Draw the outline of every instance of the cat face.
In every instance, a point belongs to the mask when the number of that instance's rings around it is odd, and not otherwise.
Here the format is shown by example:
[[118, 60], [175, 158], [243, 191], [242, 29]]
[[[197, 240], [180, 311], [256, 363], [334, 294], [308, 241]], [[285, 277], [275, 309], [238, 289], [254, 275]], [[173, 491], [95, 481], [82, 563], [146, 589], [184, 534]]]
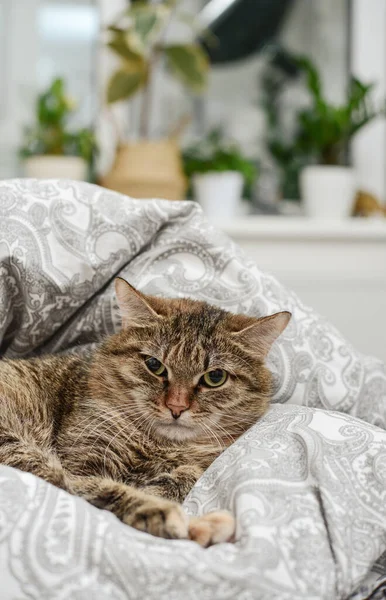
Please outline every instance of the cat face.
[[201, 439], [227, 445], [255, 422], [266, 411], [270, 398], [271, 377], [264, 365], [265, 358], [273, 342], [288, 324], [291, 314], [284, 312], [260, 319], [232, 314], [202, 302], [185, 299], [162, 299], [141, 294], [122, 279], [116, 279], [116, 292], [122, 315], [123, 331], [111, 337], [102, 348], [92, 375], [92, 387], [93, 393], [124, 409], [130, 424], [148, 435], [182, 442], [191, 439]]

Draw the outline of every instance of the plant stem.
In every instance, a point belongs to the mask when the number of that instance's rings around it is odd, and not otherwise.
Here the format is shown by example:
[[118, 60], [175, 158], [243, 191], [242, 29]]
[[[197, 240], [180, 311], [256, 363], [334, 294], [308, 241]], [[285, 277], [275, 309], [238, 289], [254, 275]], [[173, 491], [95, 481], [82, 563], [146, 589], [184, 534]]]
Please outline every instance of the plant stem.
[[143, 91], [142, 96], [140, 115], [140, 119], [139, 134], [141, 139], [148, 137], [149, 133], [149, 124], [151, 103], [150, 92], [150, 83], [151, 79], [150, 68], [149, 69], [148, 81]]
[[161, 53], [157, 50], [154, 50], [149, 59], [148, 80], [143, 92], [140, 115], [140, 130], [139, 128], [140, 137], [148, 140], [150, 132], [150, 123], [153, 100], [154, 78], [154, 73]]
[[108, 106], [107, 109], [107, 114], [109, 118], [115, 132], [117, 146], [120, 147], [123, 143], [123, 141], [119, 126], [114, 113], [112, 107]]
[[162, 33], [161, 32], [159, 43], [155, 45], [150, 55], [149, 59], [148, 80], [143, 93], [140, 114], [140, 122], [139, 133], [141, 138], [146, 139], [149, 137], [150, 131], [150, 121], [153, 102], [154, 78], [154, 74], [157, 66], [162, 54], [162, 43], [164, 42], [177, 5], [180, 0], [170, 0], [170, 14]]

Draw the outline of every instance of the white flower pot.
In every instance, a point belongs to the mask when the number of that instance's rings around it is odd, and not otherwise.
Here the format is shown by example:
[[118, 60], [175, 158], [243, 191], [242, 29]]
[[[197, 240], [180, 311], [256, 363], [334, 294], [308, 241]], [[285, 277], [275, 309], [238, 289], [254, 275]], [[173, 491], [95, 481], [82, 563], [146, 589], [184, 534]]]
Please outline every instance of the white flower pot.
[[309, 166], [304, 168], [300, 175], [300, 186], [303, 205], [305, 213], [308, 217], [331, 219], [339, 219], [349, 217], [352, 211], [355, 194], [355, 177], [354, 170], [348, 167], [328, 166]]
[[192, 179], [195, 198], [197, 199], [209, 219], [214, 220], [228, 220], [233, 218], [239, 213], [244, 182], [242, 174], [235, 171], [228, 171], [224, 172], [212, 172], [204, 174], [195, 174]]
[[24, 169], [25, 177], [43, 179], [52, 178], [78, 180], [85, 181], [88, 177], [88, 166], [85, 160], [79, 157], [69, 156], [42, 155], [31, 157], [25, 160]]

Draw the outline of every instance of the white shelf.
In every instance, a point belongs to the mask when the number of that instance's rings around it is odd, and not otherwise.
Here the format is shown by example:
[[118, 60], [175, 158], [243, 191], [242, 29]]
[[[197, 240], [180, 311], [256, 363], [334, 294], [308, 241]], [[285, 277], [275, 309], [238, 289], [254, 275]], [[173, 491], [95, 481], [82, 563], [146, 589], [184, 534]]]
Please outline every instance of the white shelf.
[[361, 242], [386, 242], [386, 219], [381, 218], [377, 219], [351, 218], [344, 220], [330, 220], [312, 219], [305, 217], [290, 217], [278, 216], [251, 215], [236, 218], [231, 222], [217, 222], [216, 226], [230, 236], [238, 239], [251, 240], [274, 239], [299, 240], [331, 240], [338, 241], [349, 240]]

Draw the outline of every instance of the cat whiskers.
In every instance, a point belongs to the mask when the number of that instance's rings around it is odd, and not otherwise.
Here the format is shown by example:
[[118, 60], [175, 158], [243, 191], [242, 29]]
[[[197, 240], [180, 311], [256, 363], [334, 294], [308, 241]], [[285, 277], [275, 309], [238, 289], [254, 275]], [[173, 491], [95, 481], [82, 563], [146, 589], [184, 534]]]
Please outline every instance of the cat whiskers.
[[223, 433], [224, 437], [232, 441], [230, 442], [233, 443], [235, 442], [235, 438], [223, 427], [221, 426], [219, 422], [213, 421], [210, 417], [206, 417], [209, 422], [216, 428], [220, 430], [220, 434]]
[[[128, 405], [124, 404], [119, 406], [120, 409], [124, 408], [126, 410], [117, 410], [117, 407], [110, 407], [108, 411], [105, 410], [94, 418], [86, 426], [77, 437], [70, 449], [74, 446], [76, 442], [82, 435], [86, 434], [86, 438], [92, 439], [94, 433], [99, 429], [99, 433], [95, 438], [91, 446], [87, 448], [87, 454], [90, 456], [98, 442], [101, 442], [101, 438], [107, 438], [107, 446], [111, 445], [114, 437], [117, 446], [120, 446], [123, 456], [126, 450], [123, 444], [125, 442], [129, 445], [131, 441], [129, 435], [129, 427], [120, 427], [118, 433], [116, 433], [116, 428], [119, 427], [119, 421], [117, 416], [129, 421], [130, 414], [133, 414], [132, 410], [128, 411]], [[90, 431], [87, 431], [88, 426], [93, 424], [97, 421], [97, 425]], [[116, 441], [116, 438], [120, 435], [124, 439], [122, 440]], [[139, 411], [135, 411], [134, 414], [139, 414]], [[143, 418], [142, 413], [139, 418]], [[85, 461], [82, 466], [84, 469]], [[132, 423], [130, 419], [130, 426]]]
[[[122, 451], [123, 453], [126, 448], [122, 445], [125, 440], [129, 445], [130, 440], [124, 428], [120, 428], [115, 436], [113, 435], [117, 428], [113, 428], [116, 418], [116, 414], [104, 416], [104, 418], [97, 426], [93, 428], [91, 432], [87, 432], [87, 426], [83, 431], [86, 435], [87, 438], [92, 439], [92, 435], [99, 427], [99, 431], [93, 442], [90, 447], [87, 447], [87, 454], [89, 458], [92, 454], [93, 450], [98, 443], [102, 441], [100, 440], [107, 437], [108, 441], [108, 446], [111, 442], [113, 437], [117, 437], [119, 434], [124, 439], [118, 441], [116, 445], [121, 445]], [[83, 461], [82, 470], [87, 462]], [[115, 424], [118, 426], [118, 423]]]
[[[119, 429], [117, 433], [112, 437], [111, 438], [105, 449], [103, 459], [103, 467], [105, 475], [106, 477], [106, 464], [107, 454], [110, 447], [117, 438], [118, 436], [122, 436], [127, 442], [130, 442], [130, 438], [127, 436], [127, 432], [122, 429]], [[120, 441], [119, 440], [118, 445], [119, 446], [120, 445]]]
[[233, 435], [236, 435], [235, 440], [239, 437], [254, 425], [259, 420], [254, 415], [249, 418], [236, 418], [232, 416], [225, 415], [221, 417], [221, 423], [230, 429], [232, 429]]
[[219, 447], [222, 452], [224, 450], [226, 446], [221, 442], [221, 440], [216, 434], [210, 426], [203, 422], [202, 422], [200, 423], [199, 424], [201, 428], [202, 428], [209, 433], [210, 439], [212, 438]]
[[152, 415], [149, 415], [148, 418], [149, 424], [145, 431], [144, 435], [146, 436], [150, 443], [150, 433], [154, 424], [156, 420], [154, 416], [153, 418]]
[[[117, 422], [114, 431], [112, 427], [111, 418], [110, 419], [110, 423], [105, 423], [104, 425], [107, 429], [102, 430], [88, 450], [89, 455], [97, 443], [101, 441], [102, 436], [108, 437], [107, 445], [104, 450], [103, 457], [103, 467], [105, 476], [110, 476], [106, 471], [106, 462], [108, 450], [114, 442], [114, 449], [110, 451], [119, 458], [125, 455], [126, 448], [124, 444], [130, 445], [131, 441], [129, 434], [131, 433], [130, 428], [132, 425], [138, 432], [138, 428], [134, 424], [140, 420], [145, 423], [152, 417], [144, 415], [143, 409], [135, 411], [126, 411], [126, 414], [120, 413], [120, 416], [127, 417], [128, 421], [129, 421], [127, 426], [119, 427], [119, 422]], [[140, 415], [135, 419], [128, 418], [133, 415]], [[116, 415], [113, 415], [115, 420]], [[118, 426], [118, 431], [115, 430]], [[92, 430], [95, 431], [96, 427]]]
[[249, 426], [253, 425], [257, 421], [257, 417], [253, 416], [247, 418], [241, 417], [235, 417], [232, 415], [223, 415], [220, 420], [222, 424], [226, 423], [233, 424], [238, 425], [236, 424], [241, 424]]
[[246, 425], [251, 426], [254, 424], [258, 421], [259, 417], [252, 415], [249, 417], [236, 417], [233, 415], [231, 415], [223, 414], [220, 419], [223, 424], [224, 421], [229, 423], [238, 424], [248, 424]]
[[[131, 416], [139, 414], [143, 415], [143, 409], [138, 408], [135, 410], [126, 403], [121, 403], [123, 404], [103, 408], [102, 411], [98, 407], [98, 413], [93, 416], [88, 415], [79, 421], [78, 426], [86, 422], [86, 426], [81, 431], [73, 443], [70, 449], [74, 446], [81, 436], [86, 432], [90, 425], [97, 421], [97, 425], [89, 434], [89, 435], [95, 431], [99, 425], [107, 421], [107, 422], [112, 421], [116, 418], [125, 419], [131, 424], [135, 422], [131, 420]], [[95, 403], [91, 402], [88, 403], [95, 409]], [[98, 423], [99, 420], [102, 423]]]
[[[75, 439], [69, 450], [71, 450], [77, 442], [86, 432], [88, 433], [88, 437], [97, 430], [100, 425], [104, 425], [109, 422], [111, 422], [119, 416], [123, 416], [121, 412], [114, 407], [111, 407], [107, 410], [100, 411], [94, 416], [89, 416], [85, 417], [78, 423], [79, 425], [86, 422], [85, 426], [80, 432]], [[97, 424], [91, 431], [87, 431], [91, 425], [97, 423]]]

